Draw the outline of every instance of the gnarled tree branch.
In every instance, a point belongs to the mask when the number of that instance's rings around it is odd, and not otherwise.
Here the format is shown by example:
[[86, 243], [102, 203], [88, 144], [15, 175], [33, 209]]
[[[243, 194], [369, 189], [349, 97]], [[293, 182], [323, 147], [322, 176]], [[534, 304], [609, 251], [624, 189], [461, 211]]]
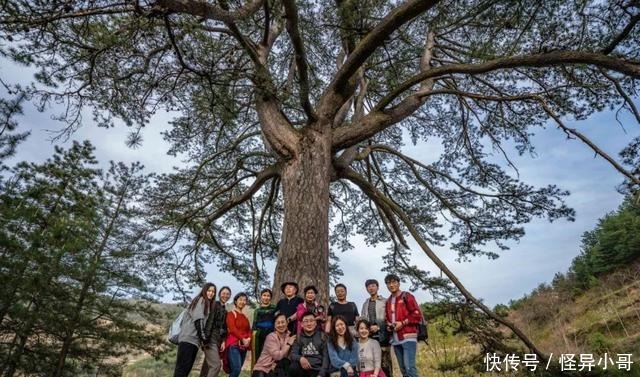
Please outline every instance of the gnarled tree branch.
[[222, 21], [226, 23], [249, 18], [261, 8], [265, 0], [255, 0], [248, 3], [242, 7], [233, 11], [223, 9], [215, 6], [206, 1], [188, 0], [157, 0], [155, 5], [170, 12], [189, 14], [207, 19]]
[[357, 71], [383, 42], [394, 32], [408, 22], [414, 19], [435, 5], [439, 1], [435, 0], [409, 0], [392, 11], [358, 43], [353, 51], [349, 51], [347, 58], [336, 74], [333, 79], [324, 92], [319, 102], [318, 113], [320, 118], [328, 119], [332, 119], [342, 105], [350, 96], [349, 89], [349, 83]]
[[454, 64], [437, 67], [414, 76], [403, 82], [392, 92], [383, 98], [373, 110], [382, 110], [401, 94], [422, 81], [452, 74], [458, 74], [462, 73], [471, 75], [485, 73], [501, 69], [521, 67], [546, 67], [567, 64], [587, 64], [616, 71], [635, 78], [640, 78], [640, 62], [615, 57], [611, 57], [598, 53], [575, 51], [552, 51], [554, 52], [494, 59], [481, 63]]
[[623, 40], [627, 38], [635, 26], [640, 20], [640, 13], [635, 15], [634, 15], [624, 29], [612, 40], [610, 44], [603, 48], [601, 52], [607, 55], [614, 51], [614, 50]]
[[[571, 51], [556, 51], [547, 53], [495, 59], [483, 63], [473, 64], [454, 64], [432, 68], [412, 77], [401, 84], [392, 92], [383, 98], [362, 121], [349, 127], [338, 128], [334, 132], [332, 149], [337, 150], [345, 148], [365, 140], [408, 116], [418, 108], [407, 107], [407, 103], [403, 101], [390, 109], [385, 110], [386, 106], [403, 93], [415, 85], [424, 81], [448, 75], [462, 73], [471, 75], [485, 73], [501, 69], [524, 67], [542, 67], [565, 64], [588, 64], [616, 71], [635, 78], [640, 77], [640, 62], [631, 61], [619, 58], [611, 57], [598, 53]], [[421, 96], [420, 91], [408, 97]]]
[[283, 2], [286, 18], [286, 29], [291, 39], [294, 50], [295, 60], [299, 79], [300, 91], [300, 102], [307, 116], [309, 123], [315, 122], [317, 117], [313, 108], [310, 102], [309, 91], [308, 65], [304, 45], [300, 31], [298, 21], [298, 10], [295, 4], [294, 0], [283, 0]]
[[519, 329], [512, 323], [495, 313], [483, 303], [472, 295], [453, 273], [426, 243], [411, 220], [402, 208], [379, 191], [363, 177], [349, 167], [341, 172], [341, 177], [353, 182], [357, 186], [373, 201], [379, 206], [388, 208], [391, 211], [399, 218], [424, 252], [451, 281], [459, 290], [466, 299], [474, 304], [492, 319], [508, 328], [533, 352], [545, 363], [548, 359], [547, 355], [537, 348], [529, 338]]

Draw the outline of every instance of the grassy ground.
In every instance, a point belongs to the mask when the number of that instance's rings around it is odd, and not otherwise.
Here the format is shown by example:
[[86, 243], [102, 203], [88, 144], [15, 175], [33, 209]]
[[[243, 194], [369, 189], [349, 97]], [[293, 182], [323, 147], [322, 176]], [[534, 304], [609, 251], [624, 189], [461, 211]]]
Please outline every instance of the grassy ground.
[[[469, 350], [468, 345], [464, 344], [463, 340], [446, 339], [442, 336], [435, 335], [428, 346], [421, 342], [418, 349], [417, 362], [420, 377], [443, 376], [449, 377], [470, 376], [473, 374], [457, 374], [453, 372], [441, 373], [434, 368], [441, 363], [454, 363]], [[170, 377], [172, 376], [176, 358], [176, 348], [173, 348], [171, 351], [162, 355], [156, 359], [152, 357], [146, 357], [131, 363], [125, 367], [123, 377]], [[197, 377], [203, 360], [201, 352], [199, 354], [190, 377]], [[398, 377], [401, 376], [400, 372], [397, 367], [397, 362], [394, 356], [394, 376]], [[243, 370], [241, 377], [249, 377], [251, 373], [247, 370]], [[248, 359], [244, 367], [247, 367]]]
[[[147, 357], [134, 362], [126, 366], [122, 377], [172, 377], [176, 358], [177, 347], [174, 347], [168, 352], [160, 356], [159, 358]], [[198, 377], [203, 360], [203, 356], [202, 352], [199, 352], [193, 369], [189, 377]], [[250, 373], [248, 369], [242, 371], [240, 377], [250, 377]], [[220, 374], [224, 377], [224, 372]], [[247, 363], [245, 363], [245, 368], [247, 367]]]

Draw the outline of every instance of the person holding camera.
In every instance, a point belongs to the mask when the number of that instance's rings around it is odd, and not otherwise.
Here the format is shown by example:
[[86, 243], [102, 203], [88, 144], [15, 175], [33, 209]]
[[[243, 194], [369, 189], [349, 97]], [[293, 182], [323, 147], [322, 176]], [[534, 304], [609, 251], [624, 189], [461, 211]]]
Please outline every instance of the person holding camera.
[[418, 326], [422, 320], [422, 316], [415, 298], [411, 293], [400, 291], [400, 278], [394, 274], [390, 274], [385, 277], [385, 283], [390, 293], [390, 298], [386, 301], [385, 312], [388, 334], [392, 334], [390, 341], [395, 353], [399, 364], [399, 368], [403, 377], [418, 377], [416, 365], [417, 340], [418, 334]]

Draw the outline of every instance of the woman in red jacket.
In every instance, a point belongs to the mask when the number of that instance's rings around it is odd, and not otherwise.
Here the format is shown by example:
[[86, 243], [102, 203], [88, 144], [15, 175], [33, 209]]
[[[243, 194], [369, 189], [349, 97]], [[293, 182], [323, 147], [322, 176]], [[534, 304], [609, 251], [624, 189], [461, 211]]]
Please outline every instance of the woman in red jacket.
[[229, 377], [238, 377], [245, 359], [247, 351], [250, 347], [251, 335], [251, 328], [248, 318], [241, 312], [247, 303], [248, 297], [244, 292], [236, 294], [233, 301], [235, 309], [227, 313], [226, 321], [228, 333], [225, 343], [228, 353], [227, 355], [230, 369]]

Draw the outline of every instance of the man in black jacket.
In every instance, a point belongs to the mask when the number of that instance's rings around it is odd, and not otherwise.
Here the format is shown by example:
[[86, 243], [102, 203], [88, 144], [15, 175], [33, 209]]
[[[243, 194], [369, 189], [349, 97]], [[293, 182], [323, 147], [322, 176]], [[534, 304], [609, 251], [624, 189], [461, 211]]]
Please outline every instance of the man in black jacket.
[[275, 314], [283, 313], [287, 317], [288, 329], [292, 334], [297, 334], [297, 324], [296, 311], [298, 305], [305, 301], [298, 295], [298, 285], [296, 282], [288, 281], [281, 284], [281, 291], [286, 296], [279, 300], [276, 306]]
[[291, 361], [289, 372], [290, 377], [325, 377], [329, 365], [326, 340], [325, 336], [317, 327], [317, 322], [313, 313], [307, 311], [302, 317], [302, 330], [300, 334], [296, 339], [291, 348], [289, 357]]

